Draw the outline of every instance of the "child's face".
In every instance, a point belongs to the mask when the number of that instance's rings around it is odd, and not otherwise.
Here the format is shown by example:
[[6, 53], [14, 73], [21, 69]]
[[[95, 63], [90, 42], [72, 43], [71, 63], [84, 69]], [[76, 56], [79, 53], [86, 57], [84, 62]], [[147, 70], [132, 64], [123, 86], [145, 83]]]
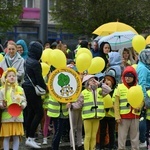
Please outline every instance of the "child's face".
[[132, 83], [134, 79], [133, 77], [125, 77], [126, 84], [127, 83]]
[[95, 78], [90, 78], [88, 82], [90, 86], [94, 86], [98, 87], [98, 84]]
[[109, 79], [105, 78], [104, 83], [110, 87], [111, 89], [112, 87], [113, 86], [111, 81]]
[[16, 75], [12, 70], [10, 73], [9, 71], [6, 77], [7, 81], [10, 83], [15, 83], [16, 81]]

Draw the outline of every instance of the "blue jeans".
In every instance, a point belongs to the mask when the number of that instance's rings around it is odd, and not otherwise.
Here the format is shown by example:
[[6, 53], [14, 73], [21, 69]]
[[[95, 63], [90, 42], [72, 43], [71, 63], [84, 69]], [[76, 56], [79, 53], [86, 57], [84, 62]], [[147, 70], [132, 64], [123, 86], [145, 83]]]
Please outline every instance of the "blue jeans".
[[141, 143], [144, 143], [146, 140], [146, 132], [147, 128], [146, 123], [146, 119], [145, 119], [139, 122], [139, 139]]
[[52, 150], [59, 150], [59, 145], [60, 141], [63, 131], [65, 119], [59, 118], [53, 118], [54, 128], [55, 132], [52, 140]]

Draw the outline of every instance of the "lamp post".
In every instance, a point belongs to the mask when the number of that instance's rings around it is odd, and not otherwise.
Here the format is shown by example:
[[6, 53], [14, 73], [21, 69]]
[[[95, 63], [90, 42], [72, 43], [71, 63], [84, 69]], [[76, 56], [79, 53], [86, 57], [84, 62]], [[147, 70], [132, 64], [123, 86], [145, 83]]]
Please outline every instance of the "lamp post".
[[47, 34], [48, 30], [48, 24], [47, 26], [48, 22], [48, 8], [47, 10], [48, 6], [47, 8], [48, 4], [48, 0], [40, 0], [41, 11], [40, 14], [40, 32], [39, 36], [40, 40], [44, 43], [47, 41], [48, 33]]

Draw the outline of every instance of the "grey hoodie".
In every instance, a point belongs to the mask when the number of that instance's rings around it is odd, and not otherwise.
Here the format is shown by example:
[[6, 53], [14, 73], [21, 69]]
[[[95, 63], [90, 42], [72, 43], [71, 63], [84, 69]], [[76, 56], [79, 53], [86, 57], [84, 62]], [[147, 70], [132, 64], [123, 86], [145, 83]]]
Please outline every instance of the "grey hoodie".
[[111, 52], [107, 55], [109, 55], [109, 68], [107, 69], [113, 68], [116, 72], [116, 82], [119, 83], [121, 82], [121, 73], [122, 73], [121, 69], [121, 65], [122, 61], [120, 53], [116, 52]]

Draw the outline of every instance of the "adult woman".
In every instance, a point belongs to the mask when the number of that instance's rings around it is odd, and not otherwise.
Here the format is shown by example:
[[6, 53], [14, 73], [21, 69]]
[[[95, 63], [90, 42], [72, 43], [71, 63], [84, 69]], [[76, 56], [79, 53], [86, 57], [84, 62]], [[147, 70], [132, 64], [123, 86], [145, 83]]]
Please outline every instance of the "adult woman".
[[103, 70], [100, 72], [104, 72], [107, 68], [108, 62], [108, 53], [111, 52], [111, 47], [109, 43], [107, 42], [102, 42], [100, 45], [99, 56], [103, 58], [105, 62], [105, 66]]
[[4, 60], [0, 62], [0, 66], [4, 71], [8, 68], [10, 67], [14, 67], [17, 71], [17, 76], [19, 84], [21, 84], [23, 80], [24, 74], [24, 60], [17, 52], [17, 46], [15, 42], [11, 41], [9, 41], [7, 45], [7, 52], [5, 56], [5, 59]]
[[136, 62], [133, 58], [131, 50], [126, 48], [122, 48], [124, 49], [120, 49], [119, 52], [122, 58], [122, 66], [121, 64], [122, 71], [128, 66], [130, 66], [134, 64], [136, 64]]
[[27, 111], [28, 117], [27, 115], [26, 134], [27, 139], [26, 141], [26, 145], [27, 145], [34, 148], [41, 148], [34, 140], [36, 130], [43, 116], [43, 112], [42, 101], [41, 96], [36, 95], [35, 89], [27, 76], [28, 75], [32, 81], [34, 85], [38, 85], [45, 89], [46, 91], [46, 85], [42, 76], [42, 70], [39, 59], [41, 58], [43, 47], [39, 42], [33, 41], [29, 44], [29, 46], [28, 57], [27, 57], [25, 65], [25, 72], [26, 70], [25, 79], [24, 77], [25, 83], [24, 81], [23, 86], [27, 100], [28, 105], [27, 106]]
[[23, 40], [19, 40], [16, 42], [17, 46], [17, 50], [20, 55], [25, 59], [27, 58], [28, 49], [27, 46], [26, 42]]

